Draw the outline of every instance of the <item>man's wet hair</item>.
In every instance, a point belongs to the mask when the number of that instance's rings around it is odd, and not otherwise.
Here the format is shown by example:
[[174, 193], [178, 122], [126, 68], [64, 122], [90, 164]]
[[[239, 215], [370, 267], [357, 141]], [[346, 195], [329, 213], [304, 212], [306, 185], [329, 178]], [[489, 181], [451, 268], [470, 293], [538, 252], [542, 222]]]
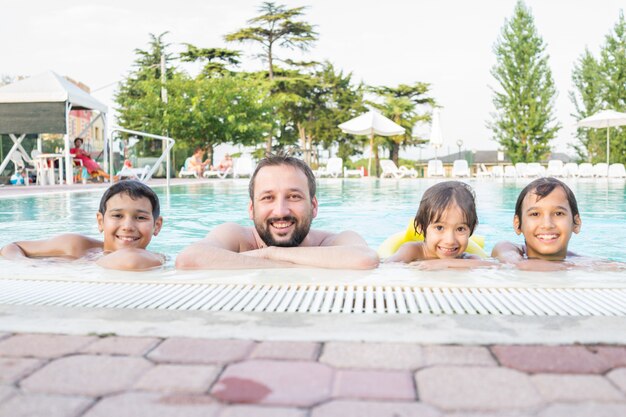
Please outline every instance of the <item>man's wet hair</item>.
[[127, 194], [131, 199], [136, 200], [142, 198], [147, 198], [150, 202], [152, 206], [152, 215], [155, 222], [160, 214], [160, 206], [158, 197], [154, 191], [150, 187], [139, 181], [135, 180], [121, 180], [108, 188], [103, 195], [100, 201], [99, 209], [98, 211], [104, 216], [106, 209], [106, 205], [109, 199], [118, 194], [123, 193]]
[[303, 172], [307, 178], [309, 193], [311, 201], [315, 197], [316, 189], [316, 182], [315, 177], [310, 167], [302, 160], [292, 156], [280, 154], [271, 154], [259, 161], [251, 178], [249, 185], [249, 191], [250, 199], [254, 202], [254, 194], [255, 180], [258, 173], [262, 168], [270, 166], [282, 166], [284, 165], [291, 166]]
[[535, 180], [528, 184], [520, 193], [517, 200], [515, 208], [515, 214], [519, 220], [519, 226], [521, 229], [522, 221], [522, 203], [528, 193], [532, 193], [536, 195], [538, 201], [552, 193], [556, 187], [561, 187], [565, 193], [574, 219], [574, 223], [576, 223], [576, 216], [579, 215], [579, 211], [576, 198], [571, 189], [564, 182], [552, 177], [543, 177]]
[[414, 221], [414, 226], [416, 233], [422, 232], [425, 239], [428, 226], [429, 224], [440, 222], [446, 210], [455, 205], [459, 207], [464, 217], [464, 221], [470, 229], [470, 235], [473, 233], [478, 223], [475, 201], [475, 194], [472, 188], [468, 184], [458, 181], [447, 181], [438, 183], [427, 189], [423, 195], [417, 212]]

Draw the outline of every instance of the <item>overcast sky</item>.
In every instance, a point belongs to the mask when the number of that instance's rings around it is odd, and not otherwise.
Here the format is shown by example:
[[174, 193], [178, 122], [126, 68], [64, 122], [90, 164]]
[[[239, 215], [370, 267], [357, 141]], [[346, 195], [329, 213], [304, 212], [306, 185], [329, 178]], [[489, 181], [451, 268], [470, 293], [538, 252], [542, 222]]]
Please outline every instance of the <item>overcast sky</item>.
[[[320, 38], [305, 59], [328, 60], [338, 68], [352, 73], [355, 80], [371, 85], [395, 86], [400, 83], [426, 82], [432, 84], [432, 95], [442, 107], [441, 120], [444, 139], [444, 153], [457, 151], [456, 143], [460, 138], [467, 149], [497, 149], [485, 124], [493, 110], [490, 86], [497, 86], [489, 71], [496, 61], [492, 49], [506, 18], [512, 17], [515, 0], [464, 1], [438, 0], [399, 1], [395, 0], [287, 0], [276, 2], [290, 7], [308, 6], [305, 19], [316, 26]], [[223, 42], [223, 36], [246, 25], [247, 20], [255, 16], [261, 1], [245, 0], [133, 0], [45, 1], [21, 0], [2, 7], [0, 29], [0, 75], [34, 75], [50, 70], [83, 82], [92, 88], [95, 97], [112, 107], [116, 83], [126, 75], [135, 59], [134, 48], [147, 48], [150, 33], [171, 32], [166, 40], [173, 44], [173, 50], [181, 50], [180, 43], [191, 43], [200, 47], [226, 47], [245, 51], [246, 69], [260, 69], [263, 63], [249, 56], [258, 49]], [[574, 64], [587, 46], [596, 57], [605, 38], [618, 20], [620, 8], [626, 7], [623, 0], [528, 0], [539, 33], [545, 41], [557, 90], [556, 115], [563, 127], [553, 145], [562, 152], [573, 138], [573, 107], [567, 93], [572, 89], [571, 72]], [[278, 57], [300, 57], [292, 52], [278, 50]]]

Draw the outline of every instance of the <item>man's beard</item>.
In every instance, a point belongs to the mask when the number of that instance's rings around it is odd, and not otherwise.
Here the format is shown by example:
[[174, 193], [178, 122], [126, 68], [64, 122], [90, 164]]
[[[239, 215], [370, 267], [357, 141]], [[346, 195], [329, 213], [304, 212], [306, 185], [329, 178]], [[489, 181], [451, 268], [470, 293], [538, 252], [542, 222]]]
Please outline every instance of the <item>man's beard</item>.
[[[280, 218], [270, 218], [265, 221], [254, 221], [256, 230], [262, 240], [267, 246], [288, 247], [296, 247], [300, 245], [309, 233], [312, 220], [312, 217], [306, 217], [301, 223], [293, 215]], [[278, 221], [286, 221], [294, 223], [295, 227], [290, 237], [286, 240], [277, 241], [272, 234], [270, 224]]]

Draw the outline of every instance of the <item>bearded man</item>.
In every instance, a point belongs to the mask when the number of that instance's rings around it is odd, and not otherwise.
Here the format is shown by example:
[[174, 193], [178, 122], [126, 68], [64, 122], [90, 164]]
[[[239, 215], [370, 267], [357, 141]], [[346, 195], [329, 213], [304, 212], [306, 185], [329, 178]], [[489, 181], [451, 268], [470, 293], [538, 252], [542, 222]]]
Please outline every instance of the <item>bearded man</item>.
[[250, 180], [249, 189], [250, 200], [248, 209], [250, 218], [254, 221], [254, 227], [246, 227], [233, 223], [225, 223], [212, 230], [206, 237], [183, 250], [176, 259], [176, 267], [180, 269], [229, 269], [309, 266], [322, 268], [367, 269], [375, 268], [379, 262], [378, 256], [357, 233], [350, 231], [335, 233], [311, 229], [312, 220], [317, 216], [318, 206], [315, 177], [310, 168], [301, 160], [294, 157], [273, 155], [265, 158], [259, 162]]

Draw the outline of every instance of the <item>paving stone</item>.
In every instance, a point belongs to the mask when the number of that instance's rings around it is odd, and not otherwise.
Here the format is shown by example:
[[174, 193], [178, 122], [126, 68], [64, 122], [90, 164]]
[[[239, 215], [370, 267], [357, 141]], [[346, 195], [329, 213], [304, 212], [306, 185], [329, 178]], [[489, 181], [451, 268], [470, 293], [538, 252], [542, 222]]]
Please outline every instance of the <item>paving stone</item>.
[[408, 344], [374, 343], [334, 342], [329, 342], [324, 345], [323, 352], [320, 358], [320, 362], [329, 364], [339, 368], [376, 369], [388, 369], [413, 370], [423, 366], [424, 362], [422, 350], [420, 346]]
[[53, 361], [23, 380], [20, 385], [24, 391], [60, 394], [95, 396], [101, 396], [121, 391], [133, 385], [140, 376], [154, 365], [143, 358], [129, 357], [117, 357], [86, 355], [79, 355], [58, 359]]
[[221, 364], [239, 361], [247, 357], [255, 345], [253, 341], [237, 340], [215, 340], [184, 338], [171, 338], [164, 341], [151, 352], [147, 357], [157, 362], [189, 363], [212, 364]]
[[232, 405], [224, 408], [219, 415], [219, 417], [306, 417], [307, 413], [305, 410], [293, 408], [265, 407], [267, 406], [239, 405]]
[[523, 409], [536, 406], [542, 403], [540, 395], [531, 382], [529, 376], [514, 370], [496, 367], [464, 367], [437, 366], [421, 370], [416, 373], [416, 378], [418, 397], [422, 402], [433, 405], [445, 410], [491, 410], [515, 408]]
[[314, 362], [255, 360], [229, 365], [210, 391], [217, 398], [225, 402], [238, 403], [250, 403], [274, 405], [304, 407], [309, 407], [330, 398], [333, 375], [332, 369], [325, 365]]
[[436, 417], [440, 416], [439, 411], [427, 405], [414, 402], [383, 402], [361, 401], [336, 400], [318, 406], [312, 410], [311, 417]]
[[531, 375], [531, 380], [543, 398], [548, 402], [566, 402], [573, 401], [577, 402], [592, 401], [614, 401], [624, 399], [622, 393], [603, 377], [596, 375], [566, 375], [544, 374]]
[[222, 406], [213, 399], [206, 395], [173, 394], [141, 393], [124, 393], [124, 394], [103, 398], [82, 417], [142, 417], [146, 416], [153, 417], [217, 417]]
[[111, 336], [113, 337], [100, 338], [93, 343], [80, 350], [83, 353], [117, 355], [134, 356], [142, 356], [156, 346], [162, 339], [147, 337], [125, 337]]
[[486, 347], [476, 346], [462, 346], [440, 345], [430, 345], [422, 347], [424, 362], [424, 366], [437, 365], [461, 365], [498, 366], [491, 353]]
[[626, 366], [626, 347], [622, 346], [591, 346], [587, 349], [598, 354], [606, 359], [609, 363], [611, 368], [620, 367]]
[[556, 373], [560, 374], [573, 373], [583, 374], [592, 373], [603, 373], [612, 367], [608, 359], [598, 353], [594, 353], [583, 346], [570, 346], [493, 346], [492, 350], [501, 365], [531, 373]]
[[315, 361], [318, 357], [321, 345], [319, 343], [307, 342], [292, 342], [266, 341], [258, 344], [251, 353], [250, 358], [259, 359], [294, 360]]
[[415, 400], [416, 395], [415, 388], [411, 372], [407, 371], [369, 371], [347, 370], [336, 371], [333, 387], [333, 398], [350, 398], [370, 400], [385, 400], [406, 401]]
[[622, 392], [626, 393], [626, 368], [620, 368], [612, 370], [605, 376], [616, 385]]
[[0, 403], [1, 403], [9, 398], [13, 395], [17, 393], [17, 391], [14, 387], [10, 386], [4, 386], [0, 385]]
[[576, 404], [554, 404], [547, 407], [536, 415], [538, 417], [622, 417], [626, 416], [626, 404], [587, 403], [578, 403]]
[[168, 392], [177, 392], [200, 393], [206, 392], [215, 380], [220, 370], [217, 366], [197, 365], [174, 365], [165, 364], [158, 365], [147, 371], [134, 385], [134, 389], [151, 391]]
[[88, 344], [93, 342], [97, 338], [88, 336], [59, 335], [53, 334], [19, 334], [0, 341], [0, 356], [26, 357], [49, 358], [54, 358], [76, 352]]
[[0, 357], [0, 384], [12, 384], [41, 366], [45, 362], [41, 360], [28, 358], [16, 358], [6, 357], [4, 358]]
[[24, 395], [17, 395], [0, 405], [0, 417], [36, 417], [40, 416], [51, 417], [77, 417], [81, 415], [84, 410], [94, 401], [90, 398], [49, 395], [40, 395], [26, 394]]

